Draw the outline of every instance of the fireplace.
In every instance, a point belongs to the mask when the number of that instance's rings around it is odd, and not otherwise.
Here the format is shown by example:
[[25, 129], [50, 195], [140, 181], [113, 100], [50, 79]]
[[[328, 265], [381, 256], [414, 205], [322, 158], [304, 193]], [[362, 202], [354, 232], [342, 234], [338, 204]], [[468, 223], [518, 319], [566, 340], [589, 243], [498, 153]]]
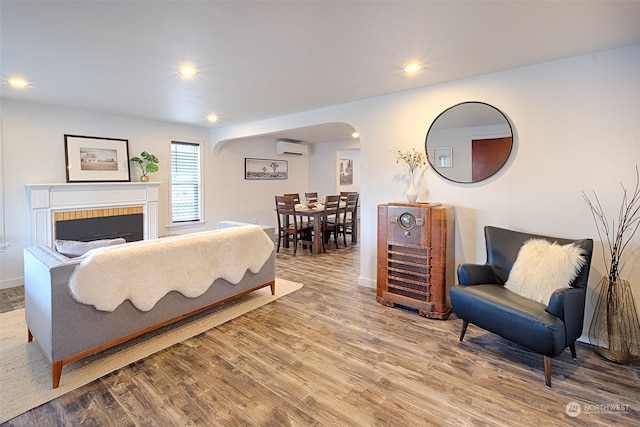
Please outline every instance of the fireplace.
[[56, 239], [75, 240], [91, 240], [122, 237], [129, 241], [158, 238], [158, 193], [160, 182], [143, 183], [134, 183], [88, 183], [44, 184], [26, 185], [29, 191], [32, 229], [32, 244], [37, 245], [44, 245], [52, 247]]
[[83, 241], [90, 241], [104, 239], [124, 238], [128, 242], [143, 240], [143, 218], [143, 206], [129, 208], [109, 209], [98, 209], [86, 211], [58, 212], [54, 214], [55, 239]]

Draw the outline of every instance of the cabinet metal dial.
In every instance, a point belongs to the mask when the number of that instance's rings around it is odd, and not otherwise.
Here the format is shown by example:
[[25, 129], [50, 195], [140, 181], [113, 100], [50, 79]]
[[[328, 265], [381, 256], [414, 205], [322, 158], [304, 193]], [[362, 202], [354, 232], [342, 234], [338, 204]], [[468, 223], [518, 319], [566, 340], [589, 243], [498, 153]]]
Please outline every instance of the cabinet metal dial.
[[406, 230], [410, 230], [414, 228], [416, 224], [416, 218], [411, 213], [408, 212], [402, 213], [399, 218], [399, 224], [402, 228]]

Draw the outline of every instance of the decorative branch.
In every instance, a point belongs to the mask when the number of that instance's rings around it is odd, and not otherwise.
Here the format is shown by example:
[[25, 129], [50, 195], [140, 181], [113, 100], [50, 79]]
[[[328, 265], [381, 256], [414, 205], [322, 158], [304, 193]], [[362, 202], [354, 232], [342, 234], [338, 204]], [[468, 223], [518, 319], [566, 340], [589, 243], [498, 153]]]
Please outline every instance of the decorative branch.
[[425, 165], [428, 159], [428, 154], [418, 151], [414, 148], [410, 151], [403, 152], [402, 150], [396, 148], [396, 149], [392, 151], [396, 156], [396, 163], [399, 163], [401, 159], [404, 162], [409, 166], [411, 174], [420, 166]]
[[625, 187], [622, 183], [623, 196], [618, 215], [617, 226], [615, 219], [609, 220], [594, 190], [594, 201], [590, 200], [588, 196], [583, 192], [583, 198], [587, 203], [591, 210], [600, 240], [607, 243], [610, 257], [607, 263], [606, 253], [603, 248], [603, 255], [605, 263], [608, 267], [607, 275], [610, 281], [616, 281], [620, 279], [620, 272], [623, 265], [621, 264], [624, 251], [640, 227], [640, 172], [636, 164], [636, 182], [634, 191], [630, 195]]

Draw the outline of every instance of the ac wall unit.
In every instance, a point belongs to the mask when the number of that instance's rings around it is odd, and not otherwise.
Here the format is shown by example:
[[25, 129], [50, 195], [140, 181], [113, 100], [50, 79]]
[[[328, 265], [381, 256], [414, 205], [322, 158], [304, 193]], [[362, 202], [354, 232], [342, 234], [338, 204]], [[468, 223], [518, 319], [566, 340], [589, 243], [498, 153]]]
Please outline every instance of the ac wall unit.
[[307, 145], [295, 142], [283, 140], [278, 140], [276, 144], [276, 150], [277, 154], [302, 155], [308, 154], [308, 147]]

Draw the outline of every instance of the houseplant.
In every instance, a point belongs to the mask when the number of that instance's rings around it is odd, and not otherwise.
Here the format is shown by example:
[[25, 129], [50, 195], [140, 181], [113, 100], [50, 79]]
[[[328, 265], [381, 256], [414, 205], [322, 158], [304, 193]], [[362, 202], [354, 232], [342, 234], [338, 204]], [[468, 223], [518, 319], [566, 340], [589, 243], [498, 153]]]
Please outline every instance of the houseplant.
[[140, 157], [133, 157], [129, 160], [140, 165], [142, 172], [141, 181], [145, 182], [149, 181], [148, 173], [156, 173], [159, 169], [158, 165], [159, 160], [156, 156], [145, 151], [140, 154]]
[[426, 164], [428, 159], [428, 154], [418, 151], [414, 148], [409, 151], [403, 151], [396, 148], [393, 152], [396, 156], [396, 163], [402, 161], [409, 166], [410, 176], [409, 188], [407, 190], [407, 198], [410, 203], [415, 203], [418, 195], [418, 190], [415, 186], [414, 179], [414, 171], [421, 166]]
[[596, 224], [598, 235], [603, 243], [603, 253], [608, 274], [602, 278], [599, 284], [599, 296], [589, 330], [589, 338], [597, 353], [610, 360], [620, 363], [630, 363], [640, 360], [640, 324], [629, 282], [621, 278], [620, 274], [624, 263], [623, 255], [631, 240], [640, 227], [640, 174], [636, 165], [636, 182], [634, 191], [629, 193], [623, 184], [623, 196], [618, 213], [617, 224], [615, 219], [609, 219], [595, 192], [593, 194], [593, 201], [583, 193], [583, 197], [589, 206]]

